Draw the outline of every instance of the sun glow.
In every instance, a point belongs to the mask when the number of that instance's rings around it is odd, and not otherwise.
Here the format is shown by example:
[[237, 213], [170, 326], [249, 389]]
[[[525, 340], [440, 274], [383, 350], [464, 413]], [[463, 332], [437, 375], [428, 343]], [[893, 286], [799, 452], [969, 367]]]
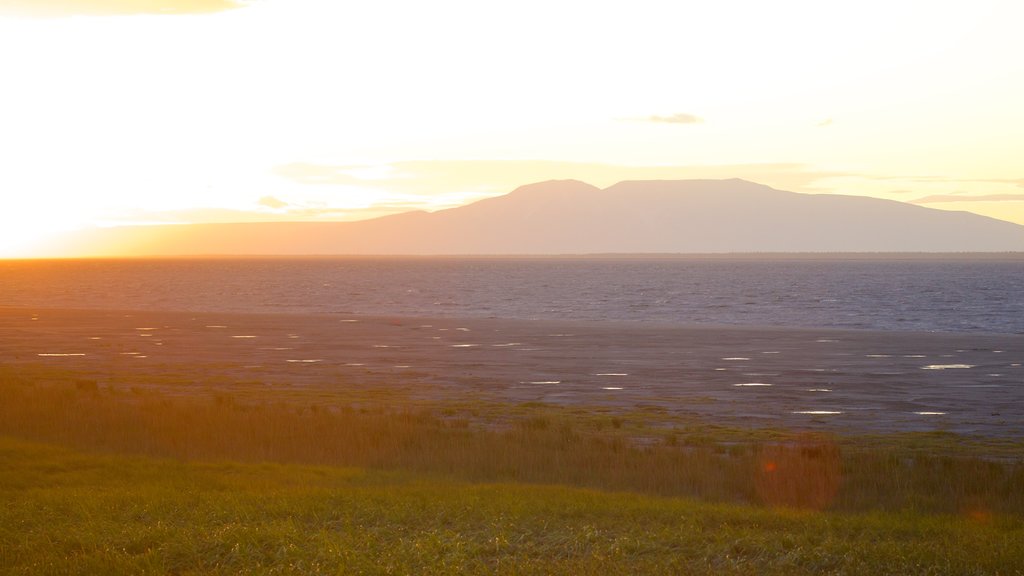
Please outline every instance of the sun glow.
[[[18, 55], [0, 62], [5, 89], [0, 96], [0, 156], [4, 161], [0, 190], [16, 199], [3, 212], [0, 252], [17, 254], [32, 239], [63, 229], [99, 223], [279, 219], [353, 219], [412, 209], [434, 209], [504, 192], [540, 178], [575, 178], [603, 186], [628, 178], [742, 177], [796, 191], [870, 195], [904, 201], [962, 193], [961, 202], [921, 203], [933, 208], [964, 209], [1024, 223], [1016, 145], [1024, 131], [1018, 104], [1024, 97], [1024, 41], [1013, 26], [1024, 17], [1024, 6], [996, 1], [967, 4], [870, 1], [851, 8], [797, 0], [771, 4], [737, 1], [694, 6], [645, 0], [627, 6], [530, 1], [501, 5], [448, 0], [428, 5], [398, 0], [353, 5], [326, 0], [190, 0], [186, 2], [103, 0], [19, 2], [0, 5], [0, 53]], [[260, 201], [269, 197], [288, 204], [271, 209]], [[312, 169], [328, 175], [324, 182], [307, 178]]]
[[64, 214], [39, 210], [31, 211], [12, 211], [0, 212], [0, 257], [6, 258], [17, 257], [31, 257], [41, 253], [41, 249], [54, 237], [82, 226], [82, 222], [72, 214]]

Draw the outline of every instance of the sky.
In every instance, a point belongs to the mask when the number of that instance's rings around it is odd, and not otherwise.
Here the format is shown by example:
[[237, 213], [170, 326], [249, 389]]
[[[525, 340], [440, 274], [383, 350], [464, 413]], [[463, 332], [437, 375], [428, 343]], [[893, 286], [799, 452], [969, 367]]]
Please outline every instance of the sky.
[[504, 193], [526, 183], [570, 177], [603, 187], [626, 179], [743, 178], [796, 192], [867, 195], [949, 210], [966, 210], [1024, 225], [1024, 34], [1024, 4], [1015, 0], [822, 2], [789, 0], [694, 2], [639, 0], [624, 2], [541, 1], [477, 2], [465, 0], [345, 2], [322, 0], [0, 0], [0, 256], [31, 256], [34, 244], [62, 231], [112, 225], [277, 220], [354, 220], [414, 209], [437, 210]]

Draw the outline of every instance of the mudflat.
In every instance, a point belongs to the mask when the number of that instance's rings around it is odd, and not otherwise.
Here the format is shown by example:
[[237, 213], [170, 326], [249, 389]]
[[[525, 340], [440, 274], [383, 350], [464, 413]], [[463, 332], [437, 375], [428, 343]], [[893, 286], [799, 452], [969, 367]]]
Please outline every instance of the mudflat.
[[149, 376], [145, 381], [168, 392], [184, 394], [210, 388], [269, 387], [335, 390], [341, 388], [395, 388], [438, 401], [478, 398], [506, 402], [534, 402], [627, 410], [650, 407], [723, 424], [859, 432], [939, 430], [975, 435], [1024, 437], [1024, 335], [860, 331], [806, 328], [750, 327], [614, 322], [588, 322], [281, 314], [0, 308], [0, 363], [9, 366], [51, 366], [82, 372], [100, 384], [130, 381], [133, 374]]

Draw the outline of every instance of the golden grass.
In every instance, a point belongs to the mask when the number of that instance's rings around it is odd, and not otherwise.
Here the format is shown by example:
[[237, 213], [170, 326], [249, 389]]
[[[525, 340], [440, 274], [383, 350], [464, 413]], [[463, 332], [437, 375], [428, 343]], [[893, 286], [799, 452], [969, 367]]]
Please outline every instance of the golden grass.
[[0, 572], [7, 574], [556, 574], [763, 574], [767, 575], [852, 574], [1017, 574], [1024, 563], [1024, 523], [1019, 518], [993, 517], [985, 519], [900, 513], [836, 514], [764, 508], [564, 487], [501, 483], [473, 484], [396, 472], [290, 464], [203, 463], [80, 452], [0, 437]]
[[[648, 427], [634, 415], [614, 415], [580, 409], [558, 409], [543, 405], [472, 408], [401, 400], [392, 393], [375, 405], [365, 391], [349, 398], [341, 385], [333, 395], [253, 386], [245, 394], [217, 392], [178, 395], [153, 391], [140, 379], [135, 388], [111, 388], [69, 371], [0, 370], [0, 434], [67, 445], [89, 450], [186, 459], [319, 464], [402, 471], [467, 481], [553, 484], [786, 507], [845, 510], [897, 510], [980, 515], [1024, 513], [1024, 466], [1020, 461], [930, 452], [918, 443], [895, 440], [883, 446], [876, 437], [868, 449], [858, 447], [856, 440], [765, 431], [753, 433], [687, 423], [674, 428]], [[932, 438], [932, 445], [952, 445], [956, 438]]]

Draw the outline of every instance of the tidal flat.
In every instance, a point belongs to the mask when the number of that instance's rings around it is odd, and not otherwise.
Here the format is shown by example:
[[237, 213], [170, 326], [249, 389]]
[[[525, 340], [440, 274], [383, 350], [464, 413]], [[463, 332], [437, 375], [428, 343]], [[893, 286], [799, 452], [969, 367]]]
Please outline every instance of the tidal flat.
[[1001, 334], [696, 325], [639, 322], [440, 318], [338, 314], [244, 314], [234, 313], [0, 308], [0, 357], [7, 366], [29, 365], [81, 371], [102, 384], [136, 374], [146, 377], [148, 387], [163, 379], [165, 393], [179, 394], [260, 384], [257, 388], [333, 391], [362, 388], [382, 392], [403, 390], [409, 395], [432, 401], [534, 402], [560, 406], [603, 406], [615, 412], [649, 407], [677, 417], [693, 417], [717, 424], [848, 433], [942, 432], [989, 437], [1023, 437], [1024, 429], [1024, 335]]

